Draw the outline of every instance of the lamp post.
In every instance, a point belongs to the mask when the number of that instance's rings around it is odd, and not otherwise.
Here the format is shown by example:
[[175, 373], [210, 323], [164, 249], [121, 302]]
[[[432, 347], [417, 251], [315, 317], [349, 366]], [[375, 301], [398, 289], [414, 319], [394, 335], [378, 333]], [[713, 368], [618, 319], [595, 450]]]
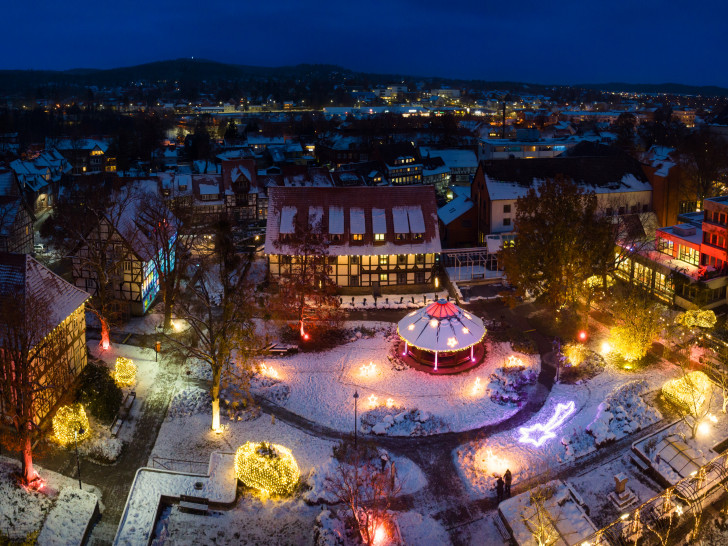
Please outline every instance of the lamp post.
[[359, 398], [358, 391], [355, 390], [355, 392], [353, 396], [355, 404], [355, 421], [354, 430], [355, 448], [358, 452], [358, 431], [357, 420], [358, 398]]
[[81, 475], [80, 470], [80, 461], [78, 449], [77, 440], [78, 434], [82, 434], [86, 431], [82, 426], [78, 428], [80, 429], [74, 431], [74, 436], [75, 448], [77, 460], [77, 469], [79, 485], [79, 489], [82, 489]]

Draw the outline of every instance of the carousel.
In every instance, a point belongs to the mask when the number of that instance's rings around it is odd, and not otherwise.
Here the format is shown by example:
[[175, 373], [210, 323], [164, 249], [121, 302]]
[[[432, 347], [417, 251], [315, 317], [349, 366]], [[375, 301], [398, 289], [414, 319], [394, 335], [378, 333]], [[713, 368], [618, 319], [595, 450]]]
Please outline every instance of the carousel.
[[402, 358], [409, 364], [424, 371], [443, 373], [455, 373], [469, 369], [479, 364], [485, 354], [481, 341], [487, 332], [481, 319], [465, 311], [449, 301], [441, 299], [407, 315], [398, 324], [398, 334], [401, 339], [399, 350]]

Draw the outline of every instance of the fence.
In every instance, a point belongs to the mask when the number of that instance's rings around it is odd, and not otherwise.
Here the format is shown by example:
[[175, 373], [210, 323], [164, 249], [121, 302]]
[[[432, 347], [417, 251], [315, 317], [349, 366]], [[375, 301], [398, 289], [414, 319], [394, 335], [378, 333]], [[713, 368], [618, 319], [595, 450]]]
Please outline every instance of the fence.
[[208, 470], [209, 462], [183, 460], [177, 459], [166, 458], [154, 456], [152, 459], [152, 467], [155, 468], [168, 470], [172, 471], [194, 473], [199, 473], [206, 474]]
[[[728, 492], [728, 452], [715, 458], [659, 495], [650, 499], [630, 512], [624, 514], [615, 521], [582, 540], [579, 544], [593, 546], [619, 546], [634, 545], [639, 539], [641, 544], [661, 544], [668, 543], [670, 533], [686, 522], [688, 518], [692, 518], [692, 523], [699, 522], [704, 508], [714, 502], [721, 490], [715, 490], [720, 487]], [[716, 498], [710, 498], [714, 493]]]

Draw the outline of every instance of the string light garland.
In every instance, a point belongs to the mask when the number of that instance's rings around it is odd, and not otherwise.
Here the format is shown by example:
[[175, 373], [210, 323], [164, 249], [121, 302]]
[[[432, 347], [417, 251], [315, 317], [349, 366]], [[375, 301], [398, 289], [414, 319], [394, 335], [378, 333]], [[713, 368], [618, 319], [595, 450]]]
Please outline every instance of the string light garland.
[[116, 384], [121, 387], [126, 386], [130, 386], [134, 384], [136, 379], [137, 367], [132, 360], [124, 357], [117, 357], [115, 365], [115, 369], [114, 376]]
[[67, 445], [77, 440], [79, 441], [90, 437], [90, 430], [89, 421], [82, 404], [60, 406], [52, 420], [52, 425], [55, 438], [63, 445]]
[[287, 495], [293, 491], [300, 477], [299, 467], [290, 449], [280, 445], [263, 442], [258, 443], [248, 442], [237, 449], [235, 457], [235, 470], [237, 478], [247, 486], [261, 491], [268, 494]]

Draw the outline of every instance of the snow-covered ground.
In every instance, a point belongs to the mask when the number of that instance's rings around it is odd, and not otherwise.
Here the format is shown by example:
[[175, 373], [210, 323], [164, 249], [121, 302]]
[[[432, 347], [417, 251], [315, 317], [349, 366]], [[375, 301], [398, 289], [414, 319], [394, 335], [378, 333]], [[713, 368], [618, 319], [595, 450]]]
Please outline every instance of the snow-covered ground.
[[[512, 351], [508, 343], [487, 343], [486, 359], [480, 366], [468, 372], [454, 375], [438, 376], [410, 369], [398, 371], [388, 359], [393, 342], [390, 337], [378, 331], [373, 337], [360, 339], [321, 353], [301, 353], [286, 357], [268, 358], [263, 361], [267, 368], [274, 370], [280, 380], [290, 387], [290, 394], [284, 406], [295, 413], [313, 421], [341, 431], [352, 431], [354, 418], [354, 392], [359, 394], [358, 408], [363, 430], [367, 432], [375, 427], [370, 425], [369, 413], [375, 413], [374, 421], [384, 421], [388, 414], [390, 424], [380, 431], [391, 435], [428, 434], [450, 430], [463, 431], [499, 422], [516, 413], [519, 408], [514, 404], [501, 405], [491, 400], [486, 389], [491, 374], [511, 355], [516, 355], [530, 365], [537, 374], [541, 364], [538, 355], [526, 355]], [[419, 418], [405, 419], [405, 414], [420, 411]], [[435, 424], [430, 427], [421, 424], [430, 417]]]
[[503, 271], [494, 270], [490, 270], [482, 266], [465, 266], [461, 267], [448, 267], [446, 268], [449, 278], [453, 281], [469, 281], [475, 279], [488, 279], [501, 278], [505, 275]]
[[[15, 541], [24, 541], [31, 533], [40, 532], [42, 537], [53, 537], [53, 541], [43, 542], [37, 544], [79, 544], [93, 513], [96, 503], [101, 497], [100, 490], [84, 483], [82, 492], [78, 490], [78, 480], [35, 466], [36, 470], [43, 480], [44, 486], [38, 491], [27, 491], [17, 485], [14, 474], [20, 472], [20, 463], [16, 460], [0, 456], [0, 522], [0, 536]], [[103, 510], [100, 500], [99, 509]], [[49, 527], [47, 532], [45, 526]]]
[[433, 519], [413, 511], [396, 514], [396, 520], [400, 530], [401, 535], [405, 545], [417, 546], [421, 545], [442, 546], [451, 544], [449, 536], [445, 528], [439, 523]]
[[[659, 413], [645, 403], [639, 393], [657, 390], [665, 380], [680, 373], [676, 367], [663, 360], [637, 373], [631, 373], [608, 366], [601, 374], [579, 385], [558, 384], [554, 386], [546, 402], [540, 411], [521, 427], [494, 435], [486, 439], [461, 446], [454, 453], [455, 463], [474, 498], [492, 496], [495, 483], [494, 474], [502, 474], [507, 467], [512, 471], [514, 484], [598, 449], [595, 441], [604, 442], [621, 438], [660, 419]], [[550, 421], [563, 421], [552, 428], [555, 436], [541, 440], [540, 445], [519, 441], [524, 436], [520, 429], [528, 429], [530, 438], [538, 442], [543, 433], [533, 425], [547, 426]], [[563, 409], [572, 403], [574, 409], [563, 419], [557, 419], [560, 403]], [[633, 381], [645, 381], [636, 387], [622, 388]]]

